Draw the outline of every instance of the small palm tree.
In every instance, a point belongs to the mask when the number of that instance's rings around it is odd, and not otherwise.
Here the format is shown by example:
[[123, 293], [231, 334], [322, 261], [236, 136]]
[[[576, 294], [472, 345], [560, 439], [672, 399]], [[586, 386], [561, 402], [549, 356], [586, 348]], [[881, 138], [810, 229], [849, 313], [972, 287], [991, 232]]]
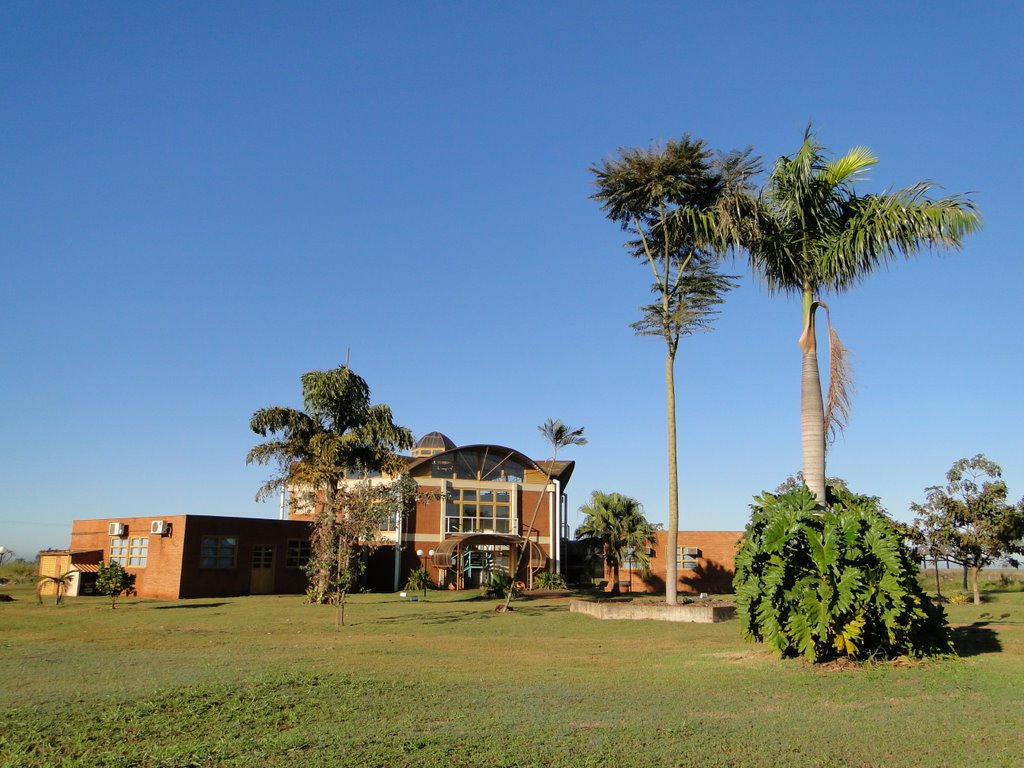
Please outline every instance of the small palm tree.
[[71, 585], [75, 575], [74, 571], [69, 571], [59, 575], [50, 575], [42, 576], [37, 586], [36, 592], [38, 604], [43, 605], [42, 595], [43, 589], [46, 585], [51, 584], [55, 586], [55, 605], [62, 605], [67, 588]]
[[616, 595], [619, 591], [619, 569], [627, 557], [636, 562], [645, 573], [649, 570], [650, 563], [647, 548], [657, 542], [653, 530], [643, 514], [641, 503], [632, 497], [596, 490], [591, 493], [591, 499], [579, 508], [586, 518], [576, 531], [577, 538], [588, 537], [601, 544], [605, 561], [612, 572], [612, 593]]
[[[552, 447], [553, 452], [552, 457], [545, 474], [545, 488], [550, 482], [553, 474], [558, 453], [560, 448], [571, 446], [583, 446], [587, 444], [587, 439], [583, 436], [584, 428], [573, 428], [566, 425], [558, 419], [549, 418], [537, 428]], [[528, 547], [523, 547], [518, 551], [510, 572], [513, 584], [519, 569], [522, 556]], [[531, 518], [530, 525], [525, 529], [527, 532], [533, 529], [540, 508], [543, 495], [539, 495]], [[502, 610], [507, 612], [513, 595], [513, 590], [509, 588]], [[552, 542], [560, 532], [551, 531]]]
[[776, 161], [758, 201], [745, 212], [743, 230], [753, 270], [762, 277], [769, 291], [796, 294], [802, 298], [802, 319], [799, 343], [803, 357], [801, 385], [802, 460], [804, 480], [820, 504], [826, 504], [825, 460], [826, 438], [844, 426], [849, 404], [843, 349], [830, 325], [830, 386], [827, 401], [823, 399], [817, 356], [815, 313], [818, 308], [828, 309], [821, 299], [824, 292], [846, 293], [879, 267], [901, 256], [908, 258], [925, 248], [958, 248], [965, 236], [980, 227], [980, 217], [973, 203], [962, 195], [930, 200], [931, 182], [920, 182], [904, 189], [875, 195], [859, 195], [853, 187], [878, 160], [866, 147], [855, 147], [841, 157], [829, 159], [808, 126], [801, 149]]

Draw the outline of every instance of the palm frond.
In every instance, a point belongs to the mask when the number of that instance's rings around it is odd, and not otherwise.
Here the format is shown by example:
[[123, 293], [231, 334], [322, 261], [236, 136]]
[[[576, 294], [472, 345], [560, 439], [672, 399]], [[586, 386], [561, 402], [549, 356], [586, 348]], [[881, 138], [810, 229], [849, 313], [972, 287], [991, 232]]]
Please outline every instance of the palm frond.
[[863, 179], [866, 171], [878, 163], [878, 159], [868, 147], [859, 146], [852, 148], [844, 155], [828, 162], [823, 169], [822, 182], [830, 187], [841, 187]]
[[829, 446], [844, 431], [849, 419], [853, 390], [853, 376], [848, 351], [842, 343], [838, 334], [830, 320], [830, 312], [827, 306], [820, 302], [818, 304], [826, 309], [826, 316], [829, 332], [829, 358], [830, 364], [829, 387], [824, 410], [825, 416], [824, 428]]
[[559, 448], [570, 446], [582, 446], [587, 444], [587, 439], [583, 436], [584, 428], [573, 428], [566, 425], [559, 419], [548, 418], [538, 429], [557, 454]]

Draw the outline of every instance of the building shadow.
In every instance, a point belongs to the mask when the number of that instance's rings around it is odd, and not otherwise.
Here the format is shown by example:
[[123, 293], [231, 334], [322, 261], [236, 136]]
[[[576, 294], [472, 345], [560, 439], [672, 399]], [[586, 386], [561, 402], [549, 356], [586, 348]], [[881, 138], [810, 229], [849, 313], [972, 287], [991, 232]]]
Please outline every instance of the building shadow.
[[164, 605], [153, 606], [152, 610], [190, 609], [212, 608], [227, 605], [223, 602], [212, 602], [210, 603], [194, 603], [186, 604]]
[[968, 657], [991, 653], [1000, 653], [1003, 648], [996, 631], [988, 627], [989, 622], [976, 622], [971, 625], [952, 627], [951, 632], [954, 648], [957, 654], [963, 657]]

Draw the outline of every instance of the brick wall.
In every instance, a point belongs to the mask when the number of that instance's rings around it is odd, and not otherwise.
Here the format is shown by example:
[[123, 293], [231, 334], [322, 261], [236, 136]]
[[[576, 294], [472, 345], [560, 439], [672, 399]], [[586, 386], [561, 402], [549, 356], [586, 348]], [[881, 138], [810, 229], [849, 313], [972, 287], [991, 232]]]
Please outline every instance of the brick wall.
[[[723, 593], [732, 592], [735, 551], [743, 532], [736, 531], [679, 531], [678, 547], [694, 547], [699, 549], [699, 555], [695, 556], [696, 567], [691, 569], [678, 568], [677, 590], [681, 593]], [[652, 548], [655, 552], [650, 557], [650, 573], [645, 576], [638, 570], [631, 572], [624, 568], [619, 571], [620, 591], [665, 593], [667, 532], [659, 530], [656, 534], [657, 542]], [[605, 578], [610, 590], [612, 577], [611, 571], [606, 567]]]
[[[309, 523], [250, 518], [181, 515], [160, 518], [146, 517], [128, 517], [97, 520], [75, 520], [72, 527], [71, 549], [98, 549], [104, 551], [104, 560], [109, 560], [111, 540], [108, 530], [109, 523], [123, 523], [128, 527], [124, 538], [148, 538], [147, 562], [144, 567], [126, 566], [126, 570], [136, 575], [136, 591], [139, 596], [170, 599], [243, 595], [250, 593], [252, 584], [252, 559], [254, 545], [273, 547], [273, 575], [272, 592], [277, 593], [300, 593], [305, 590], [306, 578], [301, 568], [288, 568], [286, 564], [287, 544], [290, 539], [309, 539]], [[202, 539], [207, 536], [229, 536], [238, 539], [234, 563], [229, 568], [202, 568], [200, 562]], [[170, 523], [170, 534], [161, 536], [150, 533], [150, 525], [157, 518]]]

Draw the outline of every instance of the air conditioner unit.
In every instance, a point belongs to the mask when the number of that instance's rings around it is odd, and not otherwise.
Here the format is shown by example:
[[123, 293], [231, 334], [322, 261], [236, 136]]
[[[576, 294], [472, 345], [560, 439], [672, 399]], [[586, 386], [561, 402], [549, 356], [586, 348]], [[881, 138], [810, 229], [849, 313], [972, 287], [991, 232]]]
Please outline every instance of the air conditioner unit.
[[150, 534], [162, 536], [169, 535], [170, 531], [171, 525], [168, 521], [160, 520], [151, 521]]
[[700, 549], [696, 547], [682, 547], [682, 554], [688, 556], [700, 556]]
[[125, 535], [127, 531], [127, 527], [125, 523], [116, 522], [108, 524], [108, 536], [116, 537], [120, 537]]

